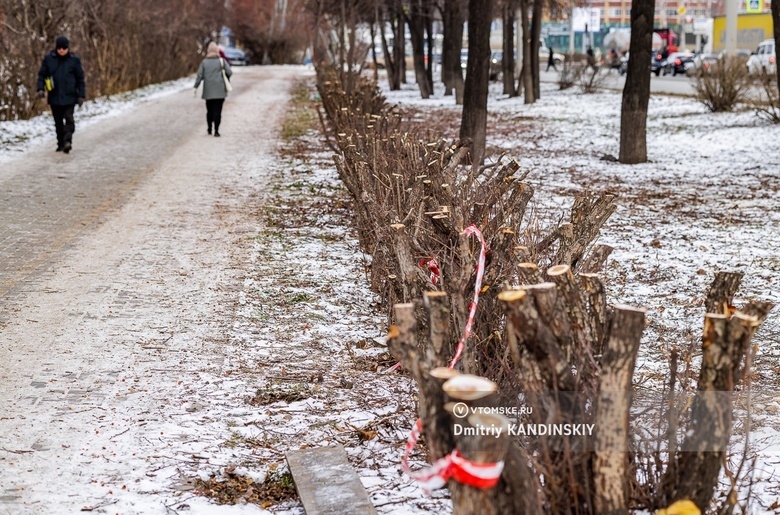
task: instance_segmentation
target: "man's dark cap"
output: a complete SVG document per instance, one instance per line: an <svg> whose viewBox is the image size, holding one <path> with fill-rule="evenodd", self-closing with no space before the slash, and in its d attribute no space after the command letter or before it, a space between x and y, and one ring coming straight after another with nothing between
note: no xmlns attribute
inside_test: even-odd
<svg viewBox="0 0 780 515"><path fill-rule="evenodd" d="M69 41L67 37L63 36L58 36L56 39L56 48L59 49L65 48L65 49L69 48Z"/></svg>

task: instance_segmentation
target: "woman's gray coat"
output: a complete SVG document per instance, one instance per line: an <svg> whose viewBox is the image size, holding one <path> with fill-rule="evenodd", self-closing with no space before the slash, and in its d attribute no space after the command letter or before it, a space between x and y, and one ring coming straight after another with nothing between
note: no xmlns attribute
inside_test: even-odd
<svg viewBox="0 0 780 515"><path fill-rule="evenodd" d="M196 90L201 82L204 84L203 88L202 99L208 100L211 99L223 99L227 97L227 93L221 72L221 61L228 79L232 76L232 71L230 66L225 59L221 59L218 57L208 57L201 62L199 67L195 84Z"/></svg>

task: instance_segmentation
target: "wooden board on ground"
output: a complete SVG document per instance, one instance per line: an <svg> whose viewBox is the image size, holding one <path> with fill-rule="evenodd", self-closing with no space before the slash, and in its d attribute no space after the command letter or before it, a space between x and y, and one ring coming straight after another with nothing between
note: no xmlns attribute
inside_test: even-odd
<svg viewBox="0 0 780 515"><path fill-rule="evenodd" d="M348 462L344 448L340 445L292 451L286 453L286 459L293 477L300 498L307 515L372 515L376 512L359 478Z"/></svg>

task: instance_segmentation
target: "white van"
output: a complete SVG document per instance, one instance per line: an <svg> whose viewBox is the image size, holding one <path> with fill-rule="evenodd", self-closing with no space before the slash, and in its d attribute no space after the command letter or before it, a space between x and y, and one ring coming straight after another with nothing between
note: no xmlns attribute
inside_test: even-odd
<svg viewBox="0 0 780 515"><path fill-rule="evenodd" d="M748 73L753 74L765 73L772 74L776 74L776 62L775 39L767 39L760 43L756 51L752 53L747 62Z"/></svg>

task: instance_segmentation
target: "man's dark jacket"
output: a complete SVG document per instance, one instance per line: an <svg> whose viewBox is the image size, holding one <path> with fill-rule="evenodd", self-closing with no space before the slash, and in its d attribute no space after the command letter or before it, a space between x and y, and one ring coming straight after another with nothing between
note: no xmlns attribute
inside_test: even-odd
<svg viewBox="0 0 780 515"><path fill-rule="evenodd" d="M45 79L49 76L53 77L54 87L52 91L48 92L48 105L65 106L75 105L79 98L86 98L86 91L83 68L79 57L71 52L62 57L54 50L45 56L38 74L37 89L45 91Z"/></svg>

